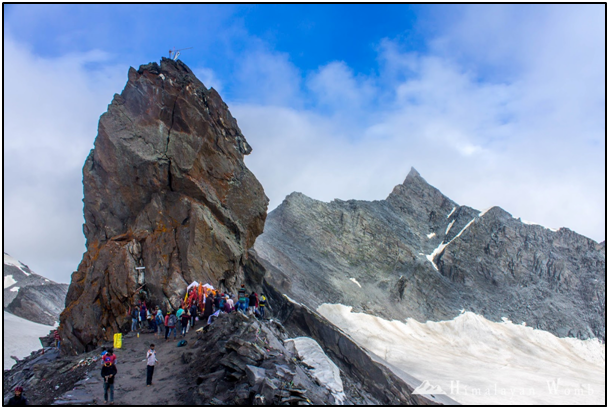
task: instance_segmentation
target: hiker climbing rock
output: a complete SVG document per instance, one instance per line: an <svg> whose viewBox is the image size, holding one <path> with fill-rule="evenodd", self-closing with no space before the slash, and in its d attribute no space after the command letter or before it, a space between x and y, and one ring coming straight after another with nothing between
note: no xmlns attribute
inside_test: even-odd
<svg viewBox="0 0 611 409"><path fill-rule="evenodd" d="M254 290L248 298L248 312L249 314L253 314L257 305L257 297Z"/></svg>
<svg viewBox="0 0 611 409"><path fill-rule="evenodd" d="M265 295L265 294L262 293L260 298L259 301L259 308L260 318L263 319L265 318L265 308L267 304L267 299Z"/></svg>
<svg viewBox="0 0 611 409"><path fill-rule="evenodd" d="M152 383L153 375L155 367L155 365L158 361L156 357L155 345L151 343L150 348L147 352L147 372L146 385L151 387Z"/></svg>
<svg viewBox="0 0 611 409"><path fill-rule="evenodd" d="M110 361L105 361L101 371L101 375L104 381L103 385L104 393L104 404L108 403L113 404L114 400L114 383L117 372L116 366Z"/></svg>

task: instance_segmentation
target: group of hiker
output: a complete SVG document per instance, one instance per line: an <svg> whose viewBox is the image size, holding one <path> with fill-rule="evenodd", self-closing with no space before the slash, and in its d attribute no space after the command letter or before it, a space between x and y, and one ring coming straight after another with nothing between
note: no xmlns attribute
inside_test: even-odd
<svg viewBox="0 0 611 409"><path fill-rule="evenodd" d="M148 322L148 329L155 333L156 338L164 337L167 342L172 336L175 340L179 334L184 338L189 330L195 327L195 323L201 319L207 325L221 313L229 313L240 311L246 314L252 314L261 319L265 318L267 299L264 294L259 295L253 291L248 295L244 285L239 288L237 296L227 292L221 292L208 285L201 285L195 282L187 288L185 297L177 311L170 309L164 314L158 305L155 309L147 308L145 301L140 301L132 307L130 313L132 320L132 331L139 331L145 327L145 322Z"/></svg>
<svg viewBox="0 0 611 409"><path fill-rule="evenodd" d="M177 333L185 337L189 330L195 327L197 321L202 321L206 324L211 324L214 319L223 313L241 312L245 314L255 315L259 319L265 319L268 300L264 294L259 295L253 291L249 294L243 284L235 295L229 292L222 292L213 288L209 285L200 285L194 282L188 288L184 299L176 312L170 309L164 315L159 306L150 309L144 300L138 302L128 312L132 320L131 331L139 331L147 327L154 332L156 339L165 336L166 343L172 335L176 339ZM117 372L117 357L114 353L113 348L107 348L102 354L101 359L102 363L101 376L103 380L104 404L114 404L114 383ZM155 367L158 361L154 343L146 353L147 368L146 373L146 386L151 386ZM9 401L8 405L23 405L28 403L22 395L23 390L20 386L15 389L15 396ZM54 336L57 348L59 348L61 340L56 330Z"/></svg>

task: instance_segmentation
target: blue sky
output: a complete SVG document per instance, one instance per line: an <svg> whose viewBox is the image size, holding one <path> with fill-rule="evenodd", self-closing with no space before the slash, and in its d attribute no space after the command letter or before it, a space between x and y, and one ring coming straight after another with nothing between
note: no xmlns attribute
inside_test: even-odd
<svg viewBox="0 0 611 409"><path fill-rule="evenodd" d="M97 120L113 97L125 85L128 67L159 60L171 48L193 47L180 55L206 85L215 87L225 99L254 151L245 161L263 185L274 209L291 191L300 191L319 200L348 199L381 200L415 167L425 179L455 201L480 209L499 205L517 217L554 228L565 226L598 241L605 240L605 9L603 5L4 5L4 180L5 250L40 273L67 283L83 253L81 168L96 135Z"/></svg>

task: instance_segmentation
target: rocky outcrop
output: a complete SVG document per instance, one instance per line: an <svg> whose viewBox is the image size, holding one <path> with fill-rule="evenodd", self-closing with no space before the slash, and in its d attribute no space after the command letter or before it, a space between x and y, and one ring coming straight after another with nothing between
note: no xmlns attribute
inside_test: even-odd
<svg viewBox="0 0 611 409"><path fill-rule="evenodd" d="M502 317L562 336L605 339L605 246L564 228L554 231L541 226L523 223L497 206L483 212L456 203L428 184L413 168L402 185L396 186L386 200L369 202L352 200L323 203L299 193L290 194L281 205L269 214L264 231L254 247L267 269L267 278L274 286L314 310L322 303L340 303L354 307L355 311L370 313L388 319L414 318L421 321L452 319L464 309L480 314L493 321L501 321Z"/></svg>
<svg viewBox="0 0 611 409"><path fill-rule="evenodd" d="M221 288L235 288L243 279L243 265L247 257L247 252L263 229L268 201L260 184L242 160L251 150L225 103L214 89L207 89L183 62L163 58L161 64L153 63L129 70L127 84L121 94L117 94L99 121L98 135L83 168L85 232L87 249L77 271L73 274L64 312L61 317L60 332L64 339L63 352L88 351L126 326L128 309L138 297L165 308L177 308L187 285L193 281L208 282Z"/></svg>
<svg viewBox="0 0 611 409"><path fill-rule="evenodd" d="M4 283L3 303L5 310L15 315L30 321L46 325L55 325L63 309L68 288L68 284L57 283L35 273L26 265L4 252L4 263L3 267Z"/></svg>

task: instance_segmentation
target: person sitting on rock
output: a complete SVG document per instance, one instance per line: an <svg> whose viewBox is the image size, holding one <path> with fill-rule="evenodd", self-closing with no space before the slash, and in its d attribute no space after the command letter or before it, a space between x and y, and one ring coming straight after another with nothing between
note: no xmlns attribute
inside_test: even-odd
<svg viewBox="0 0 611 409"><path fill-rule="evenodd" d="M104 404L113 404L114 398L114 382L117 371L116 365L111 362L105 362L103 366L101 371L101 375L104 381L103 385L104 393Z"/></svg>
<svg viewBox="0 0 611 409"><path fill-rule="evenodd" d="M7 406L24 406L28 405L27 400L23 395L23 389L21 386L17 386L14 392L14 396L10 398L7 404Z"/></svg>

